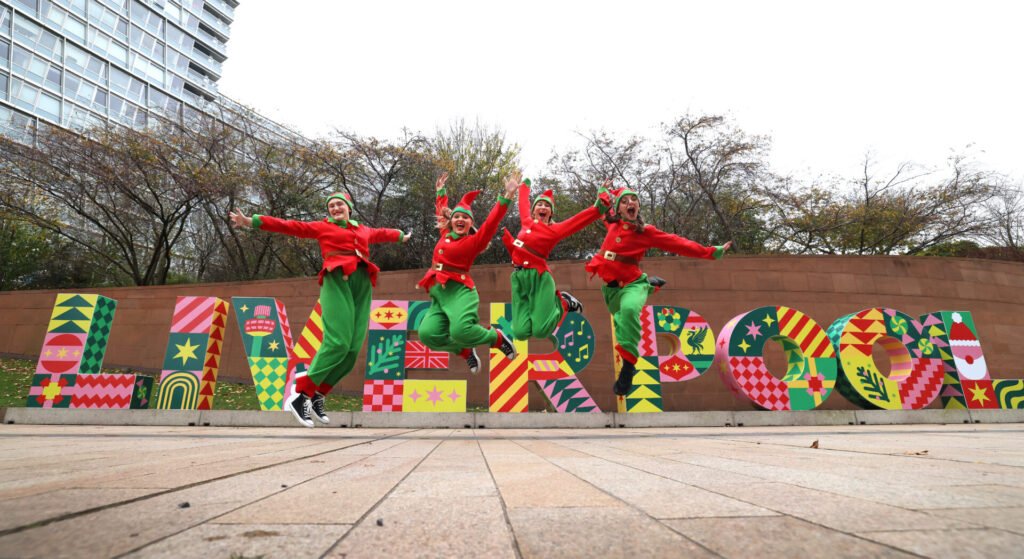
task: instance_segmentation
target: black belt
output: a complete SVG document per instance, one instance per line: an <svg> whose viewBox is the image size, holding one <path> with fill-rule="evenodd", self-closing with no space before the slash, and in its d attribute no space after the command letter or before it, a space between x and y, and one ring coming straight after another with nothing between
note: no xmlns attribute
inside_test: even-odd
<svg viewBox="0 0 1024 559"><path fill-rule="evenodd" d="M514 270L517 271L521 271L525 269L525 267L521 265L513 265Z"/></svg>

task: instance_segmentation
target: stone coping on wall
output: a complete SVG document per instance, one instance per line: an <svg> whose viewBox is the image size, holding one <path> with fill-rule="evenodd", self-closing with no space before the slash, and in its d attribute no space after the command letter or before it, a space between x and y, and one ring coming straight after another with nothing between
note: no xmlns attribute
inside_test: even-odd
<svg viewBox="0 0 1024 559"><path fill-rule="evenodd" d="M368 428L541 429L556 428L563 429L713 427L836 426L923 424L1024 423L1024 410L925 409L908 411L874 410L819 410L787 412L741 411L668 412L643 414L605 413L556 414L552 413L490 413L484 412L442 413L330 412L331 425L316 428ZM64 425L236 427L300 427L289 413L227 410L113 410L79 409L0 408L2 424Z"/></svg>

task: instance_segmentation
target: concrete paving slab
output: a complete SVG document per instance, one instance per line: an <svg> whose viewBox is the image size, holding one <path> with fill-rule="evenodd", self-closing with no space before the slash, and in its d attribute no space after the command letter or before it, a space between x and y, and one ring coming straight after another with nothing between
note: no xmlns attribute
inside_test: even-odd
<svg viewBox="0 0 1024 559"><path fill-rule="evenodd" d="M659 557L712 558L716 555L661 523L633 509L600 507L560 508L531 507L509 510L509 518L523 558Z"/></svg>
<svg viewBox="0 0 1024 559"><path fill-rule="evenodd" d="M266 558L294 558L319 557L348 532L351 526L340 524L308 524L302 525L278 524L231 525L212 523L205 523L143 548L125 557L152 559L156 558L179 559L183 557Z"/></svg>
<svg viewBox="0 0 1024 559"><path fill-rule="evenodd" d="M948 530L868 532L857 534L864 538L927 557L960 558L996 557L1016 557L1024 545L1024 536L997 529L959 529Z"/></svg>
<svg viewBox="0 0 1024 559"><path fill-rule="evenodd" d="M824 557L863 558L868 559L881 557L892 558L909 558L913 555L883 544L871 542L856 536L821 527L805 521L788 517L760 517L756 518L739 518L667 520L666 525L723 557L730 558L769 557Z"/></svg>
<svg viewBox="0 0 1024 559"><path fill-rule="evenodd" d="M928 514L950 518L968 524L978 525L996 528L1024 535L1024 507L995 507L993 508L931 509Z"/></svg>
<svg viewBox="0 0 1024 559"><path fill-rule="evenodd" d="M280 556L487 556L676 556L827 555L831 557L890 556L1012 556L1024 534L1024 465L1018 424L892 425L611 429L331 429L33 425L0 425L0 508L8 516L0 525L0 555L5 557L190 556ZM928 448L928 455L905 455L901 449ZM810 440L820 440L820 449L807 448Z"/></svg>

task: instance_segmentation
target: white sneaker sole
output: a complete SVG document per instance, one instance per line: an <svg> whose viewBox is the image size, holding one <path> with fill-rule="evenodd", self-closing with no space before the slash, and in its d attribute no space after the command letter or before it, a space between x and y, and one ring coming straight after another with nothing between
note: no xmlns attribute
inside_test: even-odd
<svg viewBox="0 0 1024 559"><path fill-rule="evenodd" d="M314 427L313 421L302 418L292 405L293 401L298 398L298 394L295 394L285 402L285 407L301 425L310 428Z"/></svg>

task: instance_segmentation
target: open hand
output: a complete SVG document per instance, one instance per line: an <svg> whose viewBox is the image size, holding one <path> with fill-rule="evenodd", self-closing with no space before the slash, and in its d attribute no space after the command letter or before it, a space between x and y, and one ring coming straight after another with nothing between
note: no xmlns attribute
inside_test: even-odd
<svg viewBox="0 0 1024 559"><path fill-rule="evenodd" d="M447 171L444 171L438 178L435 185L437 191L438 191L444 188L449 175Z"/></svg>
<svg viewBox="0 0 1024 559"><path fill-rule="evenodd" d="M230 211L228 216L233 226L237 228L250 227L252 223L252 219L244 214L237 208L232 211Z"/></svg>

